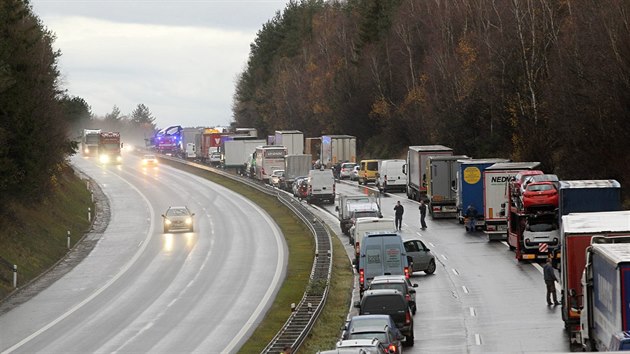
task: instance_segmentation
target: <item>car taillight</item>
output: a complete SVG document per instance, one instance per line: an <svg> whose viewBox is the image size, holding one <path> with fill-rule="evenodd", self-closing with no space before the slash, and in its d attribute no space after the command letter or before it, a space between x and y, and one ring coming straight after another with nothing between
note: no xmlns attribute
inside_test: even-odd
<svg viewBox="0 0 630 354"><path fill-rule="evenodd" d="M406 311L405 320L405 324L410 324L411 322L411 315L409 310Z"/></svg>
<svg viewBox="0 0 630 354"><path fill-rule="evenodd" d="M394 344L390 344L388 348L386 349L385 353L398 353L397 347Z"/></svg>
<svg viewBox="0 0 630 354"><path fill-rule="evenodd" d="M411 300L410 294L406 294L405 297L408 302Z"/></svg>
<svg viewBox="0 0 630 354"><path fill-rule="evenodd" d="M356 242L355 245L355 254L358 255L359 255L360 251L360 246L359 242Z"/></svg>
<svg viewBox="0 0 630 354"><path fill-rule="evenodd" d="M365 270L361 269L359 271L359 277L360 287L363 288L365 279L364 275L364 271Z"/></svg>
<svg viewBox="0 0 630 354"><path fill-rule="evenodd" d="M405 267L404 270L405 277L408 279L410 278L410 272L409 267Z"/></svg>

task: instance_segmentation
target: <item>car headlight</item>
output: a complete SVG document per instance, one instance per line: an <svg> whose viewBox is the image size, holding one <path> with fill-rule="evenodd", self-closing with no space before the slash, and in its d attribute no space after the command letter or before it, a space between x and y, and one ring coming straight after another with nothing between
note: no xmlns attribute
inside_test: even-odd
<svg viewBox="0 0 630 354"><path fill-rule="evenodd" d="M186 218L185 222L188 226L189 225L192 223L192 218L188 217L189 218Z"/></svg>
<svg viewBox="0 0 630 354"><path fill-rule="evenodd" d="M142 160L142 164L145 165L149 162L146 160Z"/></svg>
<svg viewBox="0 0 630 354"><path fill-rule="evenodd" d="M116 160L118 161L116 162L121 162L122 161L122 157L121 156L117 156Z"/></svg>
<svg viewBox="0 0 630 354"><path fill-rule="evenodd" d="M165 219L165 223L166 225L170 225L171 223L172 222L168 219Z"/></svg>
<svg viewBox="0 0 630 354"><path fill-rule="evenodd" d="M108 163L109 161L109 156L107 155L101 155L99 158L100 162L103 163Z"/></svg>

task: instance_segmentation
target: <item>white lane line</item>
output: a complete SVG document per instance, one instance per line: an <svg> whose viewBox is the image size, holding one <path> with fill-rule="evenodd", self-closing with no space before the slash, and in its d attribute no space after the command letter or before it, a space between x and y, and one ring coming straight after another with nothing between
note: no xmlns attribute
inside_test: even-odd
<svg viewBox="0 0 630 354"><path fill-rule="evenodd" d="M469 292L469 291L466 286L462 286L462 288L464 292L464 293L468 294Z"/></svg>
<svg viewBox="0 0 630 354"><path fill-rule="evenodd" d="M501 243L505 245L505 246L509 248L509 244L505 241L501 241Z"/></svg>
<svg viewBox="0 0 630 354"><path fill-rule="evenodd" d="M153 216L155 213L151 204L147 198L140 190L118 174L111 174L116 176L126 183L142 197L149 208L151 220L149 228L142 245L133 256L115 276L108 281L108 282L85 299L57 318L11 347L2 352L1 354L10 353L32 340L44 332L68 317L99 295L108 288L130 269L131 267L145 250L154 232L154 226Z"/></svg>
<svg viewBox="0 0 630 354"><path fill-rule="evenodd" d="M415 233L419 236L421 236L423 235L419 232L417 232Z"/></svg>
<svg viewBox="0 0 630 354"><path fill-rule="evenodd" d="M452 271L455 275L459 276L460 275L458 271L454 268L453 267Z"/></svg>
<svg viewBox="0 0 630 354"><path fill-rule="evenodd" d="M476 317L476 313L474 307L469 307L469 309L471 317Z"/></svg>
<svg viewBox="0 0 630 354"><path fill-rule="evenodd" d="M432 247L430 248L435 248L435 245L433 243L429 242L427 243Z"/></svg>
<svg viewBox="0 0 630 354"><path fill-rule="evenodd" d="M475 342L477 346L478 344L478 346L482 344L481 339L481 338L480 334L476 333L478 334L475 334Z"/></svg>
<svg viewBox="0 0 630 354"><path fill-rule="evenodd" d="M442 253L441 257L445 260L449 259L444 255Z"/></svg>

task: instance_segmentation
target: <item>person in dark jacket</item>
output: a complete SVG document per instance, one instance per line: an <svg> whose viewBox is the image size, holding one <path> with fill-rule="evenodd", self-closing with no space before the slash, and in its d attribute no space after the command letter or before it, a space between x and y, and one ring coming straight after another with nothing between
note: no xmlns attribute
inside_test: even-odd
<svg viewBox="0 0 630 354"><path fill-rule="evenodd" d="M547 290L546 295L547 304L550 305L561 305L557 300L557 296L555 287L555 283L557 280L552 263L552 259L548 257L545 264L543 267L543 275ZM551 298L553 298L553 303L551 302Z"/></svg>
<svg viewBox="0 0 630 354"><path fill-rule="evenodd" d="M425 220L427 209L427 207L423 199L422 199L419 206L420 216L421 227L422 229L426 229L427 227Z"/></svg>
<svg viewBox="0 0 630 354"><path fill-rule="evenodd" d="M476 228L475 223L477 216L477 211L471 203L467 208L465 213L466 221L466 231L474 232Z"/></svg>
<svg viewBox="0 0 630 354"><path fill-rule="evenodd" d="M394 208L395 214L395 225L397 230L401 230L402 222L402 217L404 212L404 208L401 204L399 200Z"/></svg>

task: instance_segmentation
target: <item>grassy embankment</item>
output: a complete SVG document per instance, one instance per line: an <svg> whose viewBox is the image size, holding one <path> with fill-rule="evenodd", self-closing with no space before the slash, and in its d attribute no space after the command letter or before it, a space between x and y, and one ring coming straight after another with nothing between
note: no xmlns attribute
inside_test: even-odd
<svg viewBox="0 0 630 354"><path fill-rule="evenodd" d="M66 166L61 171L60 176L56 179L54 194L39 204L23 203L15 203L7 206L7 211L0 218L0 299L3 299L13 291L13 276L12 272L5 263L16 264L18 268L18 287L24 285L51 267L67 253L67 232L70 231L71 245L75 245L89 228L90 224L88 220L88 207L94 208L85 182L78 178L70 168Z"/></svg>
<svg viewBox="0 0 630 354"><path fill-rule="evenodd" d="M53 196L39 205L11 205L6 213L0 217L0 258L18 265L19 275L18 286L23 285L48 269L66 254L67 230L71 231L71 244L74 245L88 229L87 207L94 209L85 181L80 180L69 168L64 170L57 182L57 187ZM252 200L266 210L280 227L287 240L290 253L287 277L271 309L261 324L240 352L260 352L284 323L290 314L290 304L299 302L307 284L314 256L314 241L305 226L276 199L262 194L241 184L205 171L179 166L233 190ZM311 334L301 351L309 353L324 349L333 348L340 328L345 319L350 300L352 284L352 271L343 247L337 238L333 237L333 245L334 263L330 294L326 306ZM12 290L12 271L0 263L0 299L6 297Z"/></svg>

